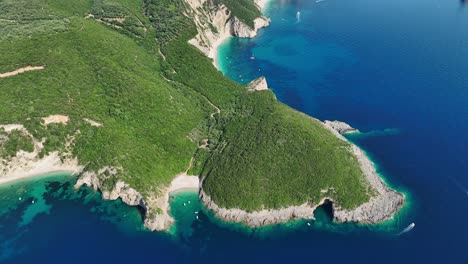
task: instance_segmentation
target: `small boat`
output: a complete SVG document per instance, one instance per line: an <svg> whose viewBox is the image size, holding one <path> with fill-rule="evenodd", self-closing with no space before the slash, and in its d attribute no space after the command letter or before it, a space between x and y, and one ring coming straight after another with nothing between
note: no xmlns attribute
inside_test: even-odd
<svg viewBox="0 0 468 264"><path fill-rule="evenodd" d="M311 226L311 224L309 223L306 224L309 226Z"/></svg>
<svg viewBox="0 0 468 264"><path fill-rule="evenodd" d="M186 203L184 201L183 205L186 206Z"/></svg>

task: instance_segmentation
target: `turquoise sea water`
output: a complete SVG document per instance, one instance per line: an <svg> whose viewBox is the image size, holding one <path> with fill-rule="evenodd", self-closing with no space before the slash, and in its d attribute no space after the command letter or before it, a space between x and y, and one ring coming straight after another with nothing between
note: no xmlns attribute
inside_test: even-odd
<svg viewBox="0 0 468 264"><path fill-rule="evenodd" d="M376 226L331 223L324 208L316 212L317 221L301 221L259 229L247 229L241 225L221 223L201 206L194 191L171 194L170 203L176 223L169 233L152 233L144 230L139 210L129 207L118 201L102 201L100 194L86 188L73 191L74 178L64 175L57 175L0 186L0 263L32 263L40 260L49 263L86 263L90 262L113 263L189 263L193 262L216 263L258 262L263 263L306 262L331 263L468 263L468 229L465 222L468 217L468 137L464 134L468 127L468 6L457 0L372 0L328 0L317 2L313 0L272 0L266 12L273 22L254 39L230 39L220 49L220 64L224 73L234 80L244 83L265 74L271 88L282 102L321 119L338 119L349 123L363 132L346 136L363 148L376 165L379 172L390 185L407 194L409 203L392 221ZM410 232L397 235L413 221L417 225Z"/></svg>

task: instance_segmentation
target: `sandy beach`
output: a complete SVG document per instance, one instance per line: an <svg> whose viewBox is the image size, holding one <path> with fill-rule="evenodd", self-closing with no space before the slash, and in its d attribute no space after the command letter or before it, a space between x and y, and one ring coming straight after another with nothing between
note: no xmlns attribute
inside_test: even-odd
<svg viewBox="0 0 468 264"><path fill-rule="evenodd" d="M65 160L63 163L56 151L41 159L36 159L31 153L21 152L6 165L0 165L0 185L37 177L47 176L47 175L60 173L74 175L79 175L84 167L79 165L76 159Z"/></svg>
<svg viewBox="0 0 468 264"><path fill-rule="evenodd" d="M33 137L26 129L23 125L17 124L10 124L8 125L0 125L0 128L4 129L5 132L9 133L14 130L20 131L24 134L31 137L34 144L34 150L31 152L20 151L13 157L7 160L0 159L0 185L31 178L45 176L52 174L61 173L73 175L78 175L83 170L84 166L81 166L76 158L69 158L63 159L56 150L41 158L40 159L39 154L43 148L43 144Z"/></svg>
<svg viewBox="0 0 468 264"><path fill-rule="evenodd" d="M43 171L45 172L41 172L37 174L27 174L19 176L20 175L14 175L6 177L1 177L0 180L0 185L9 184L7 183L12 183L29 179L36 178L47 177L53 175L61 174L68 175L76 175L76 171L59 170L55 171L48 170Z"/></svg>
<svg viewBox="0 0 468 264"><path fill-rule="evenodd" d="M197 190L200 188L200 184L199 177L197 176L192 176L185 174L180 174L174 178L171 183L170 187L169 187L167 192L170 193L183 190Z"/></svg>

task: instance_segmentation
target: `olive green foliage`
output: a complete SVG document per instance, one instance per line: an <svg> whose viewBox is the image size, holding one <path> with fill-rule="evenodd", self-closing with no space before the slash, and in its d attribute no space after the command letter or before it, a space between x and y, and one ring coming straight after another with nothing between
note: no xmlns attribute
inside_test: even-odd
<svg viewBox="0 0 468 264"><path fill-rule="evenodd" d="M268 91L247 93L242 96L230 121L225 127L220 142L203 169L204 181L204 189L218 205L227 208L239 208L250 211L266 208L280 208L309 202L315 204L325 197L333 198L340 207L352 208L368 200L366 185L362 180L361 170L356 159L350 152L348 143L339 139L323 127L318 121L300 113L276 101L274 95ZM322 194L321 190L330 190Z"/></svg>
<svg viewBox="0 0 468 264"><path fill-rule="evenodd" d="M148 17L152 23L156 31L156 35L160 43L164 44L178 36L180 32L186 28L191 26L191 22L189 18L183 15L183 11L185 10L185 6L183 2L178 0L145 0L145 13Z"/></svg>
<svg viewBox="0 0 468 264"><path fill-rule="evenodd" d="M251 0L214 0L215 3L224 4L232 13L232 15L236 17L243 22L249 26L249 27L254 28L254 20L262 15L255 3Z"/></svg>
<svg viewBox="0 0 468 264"><path fill-rule="evenodd" d="M65 31L66 25L69 21L45 10L41 8L45 5L45 0L32 0L28 1L24 0L0 0L0 41L21 37L28 37L36 34L57 33Z"/></svg>
<svg viewBox="0 0 468 264"><path fill-rule="evenodd" d="M188 172L188 175L201 175L202 173L202 171L207 159L209 158L210 154L210 150L204 149L199 149L194 157L194 160L192 166Z"/></svg>
<svg viewBox="0 0 468 264"><path fill-rule="evenodd" d="M91 9L91 13L94 17L107 24L114 26L114 28L118 29L127 34L132 34L138 37L144 37L147 32L147 19L143 16L141 2L139 1L124 0L120 1L110 0L94 0Z"/></svg>
<svg viewBox="0 0 468 264"><path fill-rule="evenodd" d="M61 149L67 136L74 136L74 155L92 171L107 165L124 168L119 176L145 195L156 189L158 185L170 182L173 176L185 170L198 146L187 138L191 131L205 121L212 110L198 93L183 86L174 86L163 79L155 39L154 29L149 29L147 38L133 37L93 19L83 18L94 7L92 2L73 0L69 5L57 0L42 1L40 8L33 8L70 22L65 30L59 33L48 31L26 37L18 36L0 42L0 72L6 72L29 65L46 65L44 70L29 72L0 80L0 124L23 123L35 138L46 138L44 154ZM53 114L69 115L71 119L67 125L51 124L46 128L41 122L41 118ZM94 127L84 122L82 118L89 118L102 123L103 127ZM141 2L128 12L133 13L143 12L143 3ZM20 9L19 20L22 13L34 13L34 10ZM147 19L144 24L152 25ZM115 0L121 4L125 2Z"/></svg>
<svg viewBox="0 0 468 264"><path fill-rule="evenodd" d="M9 158L15 156L17 152L21 150L23 151L30 152L34 151L34 144L31 137L25 134L19 130L14 130L7 134L3 129L0 129L0 158Z"/></svg>

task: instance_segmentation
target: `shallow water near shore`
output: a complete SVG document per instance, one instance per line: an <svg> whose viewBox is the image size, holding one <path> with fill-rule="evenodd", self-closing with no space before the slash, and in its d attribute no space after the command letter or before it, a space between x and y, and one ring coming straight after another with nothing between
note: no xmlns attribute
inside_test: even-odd
<svg viewBox="0 0 468 264"><path fill-rule="evenodd" d="M220 48L218 65L225 75L239 82L246 83L260 76L266 76L269 86L281 101L292 107L322 120L338 120L346 122L363 132L345 135L348 139L363 149L373 162L386 183L406 195L408 203L394 219L378 226L348 226L350 230L361 230L364 234L354 231L349 236L355 238L354 245L343 246L331 233L328 238L337 244L331 248L323 245L317 247L321 253L331 255L335 252L348 252L343 257L335 256L329 262L352 261L371 262L371 256L376 256L379 263L405 262L433 262L462 263L468 262L464 247L468 242L468 229L463 221L468 217L468 182L467 171L468 137L460 132L468 128L468 89L468 7L464 1L440 1L436 0L390 1L377 0L335 1L278 0L271 2L266 12L272 19L271 27L261 30L256 39L229 39ZM414 221L415 228L406 233L400 233ZM396 228L400 230L391 236L381 234ZM364 229L368 229L380 238L366 236ZM356 247L366 247L367 256ZM383 236L392 241L381 241ZM346 224L337 229L347 229ZM300 11L300 22L296 17Z"/></svg>
<svg viewBox="0 0 468 264"><path fill-rule="evenodd" d="M346 137L365 150L386 182L406 194L408 203L392 220L376 226L331 223L325 207L315 213L316 221L299 221L252 230L239 224L222 223L202 207L195 192L178 192L171 195L170 206L176 222L169 233L154 233L144 230L139 210L125 205L120 201L103 201L98 194L87 188L73 190L75 179L66 175L57 175L0 186L0 263L32 263L42 260L52 263L83 263L87 262L116 263L156 262L161 263L237 263L241 262L280 263L295 261L329 263L467 263L468 229L465 222L468 216L468 137L462 132L468 129L468 26L468 7L461 1L418 0L410 1L357 0L351 1L272 0L266 12L272 19L271 27L261 30L258 39L229 39L220 49L220 67L230 78L245 83L263 74L280 101L318 118L344 121L361 130ZM409 232L397 235L413 221L416 227ZM301 11L301 19L298 24L295 15Z"/></svg>

